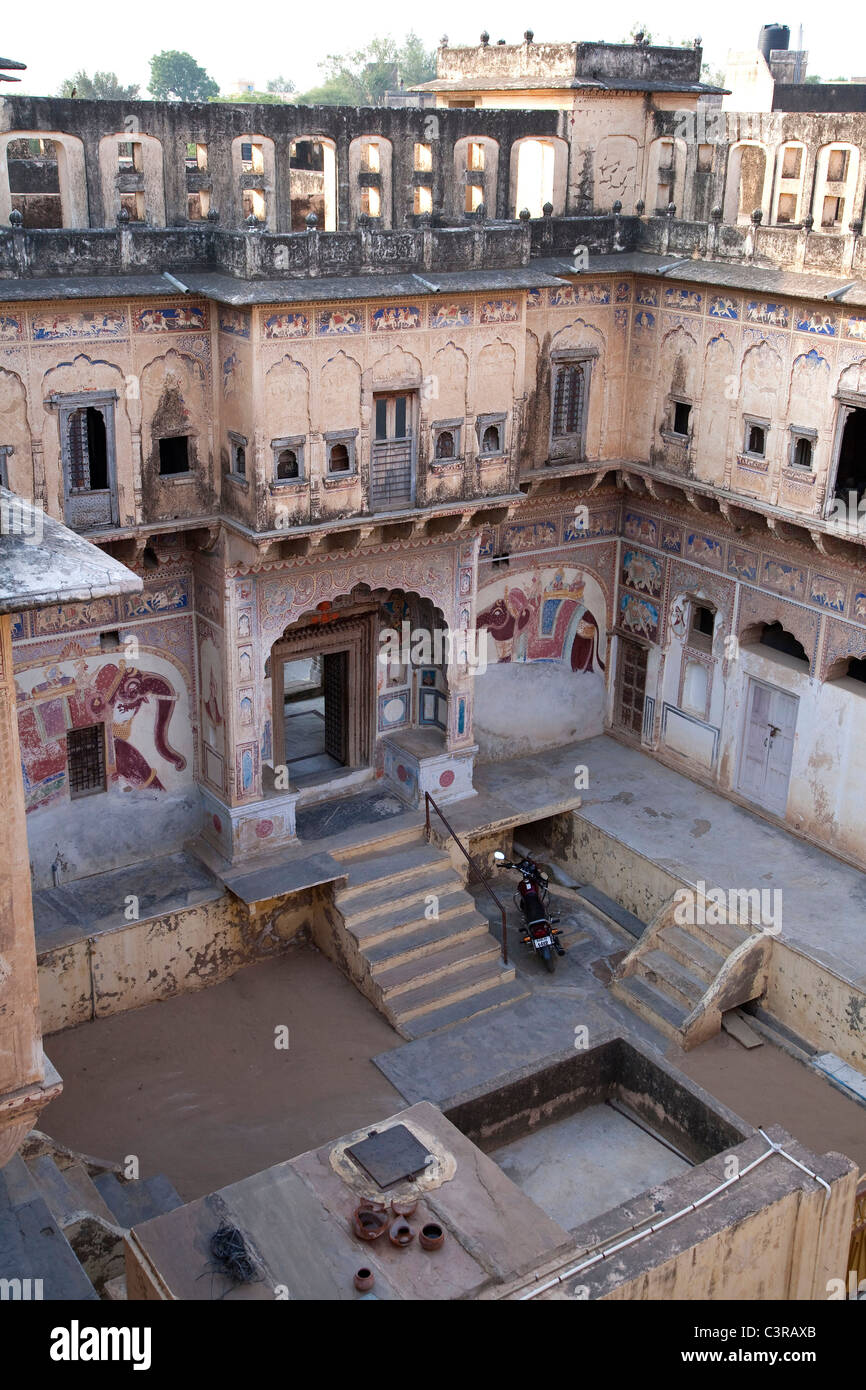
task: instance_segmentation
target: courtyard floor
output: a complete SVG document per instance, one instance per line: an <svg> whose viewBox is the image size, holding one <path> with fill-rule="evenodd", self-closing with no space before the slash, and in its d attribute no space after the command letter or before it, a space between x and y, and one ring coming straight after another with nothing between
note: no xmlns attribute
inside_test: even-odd
<svg viewBox="0 0 866 1390"><path fill-rule="evenodd" d="M298 944L282 956L242 969L225 983L55 1034L46 1039L46 1052L64 1080L64 1092L41 1116L40 1127L55 1139L75 1149L117 1162L137 1154L142 1177L164 1173L185 1200L194 1199L403 1107L402 1098L370 1058L401 1041L387 1022L328 960L311 947ZM276 1048L276 1028L288 1027L288 1049Z"/></svg>
<svg viewBox="0 0 866 1390"><path fill-rule="evenodd" d="M866 1169L866 1111L809 1068L769 1042L748 1052L725 1033L685 1055L608 993L598 966L628 944L591 913L563 899L558 904L569 948L552 978L520 950L516 921L509 922L518 974L531 988L531 997L415 1042L404 1043L364 997L314 948L299 944L280 957L244 968L223 984L49 1036L45 1048L64 1080L64 1093L43 1115L41 1127L63 1144L118 1162L135 1153L144 1176L163 1172L187 1201L427 1099L444 1108L460 1093L488 1087L518 1069L538 1065L574 1046L575 1027L586 1028L590 1047L611 1034L635 1035L667 1055L683 1072L753 1125L779 1123L814 1151L841 1150ZM275 1030L282 1024L289 1030L289 1048L275 1048Z"/></svg>

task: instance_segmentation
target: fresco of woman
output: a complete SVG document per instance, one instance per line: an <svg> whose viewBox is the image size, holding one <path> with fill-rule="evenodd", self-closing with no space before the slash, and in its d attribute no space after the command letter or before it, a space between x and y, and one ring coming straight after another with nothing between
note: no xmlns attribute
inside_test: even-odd
<svg viewBox="0 0 866 1390"><path fill-rule="evenodd" d="M578 622L571 651L571 671L592 671L596 665L603 672L604 664L599 653L599 631L595 618L587 609Z"/></svg>

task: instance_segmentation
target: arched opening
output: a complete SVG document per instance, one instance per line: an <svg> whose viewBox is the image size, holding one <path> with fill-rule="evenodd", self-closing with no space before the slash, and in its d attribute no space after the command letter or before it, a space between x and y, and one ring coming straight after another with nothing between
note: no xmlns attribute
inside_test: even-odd
<svg viewBox="0 0 866 1390"><path fill-rule="evenodd" d="M318 796L322 788L381 762L375 746L390 735L421 730L432 751L444 750L448 702L449 630L441 610L428 598L400 590L376 589L360 583L348 593L307 613L291 624L271 647L266 674L270 684L271 727L263 742L271 747L263 784L266 795L294 788Z"/></svg>
<svg viewBox="0 0 866 1390"><path fill-rule="evenodd" d="M767 162L764 147L754 142L746 142L731 147L725 189L724 222L747 224L755 210L764 210L764 196Z"/></svg>
<svg viewBox="0 0 866 1390"><path fill-rule="evenodd" d="M774 217L774 223L782 225L801 222L802 218L802 195L806 153L804 144L789 141L778 149L776 165L776 187Z"/></svg>
<svg viewBox="0 0 866 1390"><path fill-rule="evenodd" d="M435 450L435 458L438 460L449 460L455 458L455 447L454 434L452 430L446 429L439 432L436 439Z"/></svg>
<svg viewBox="0 0 866 1390"><path fill-rule="evenodd" d="M92 407L73 410L68 421L68 434L70 469L70 488L76 491L99 491L109 488L106 427L102 411Z"/></svg>
<svg viewBox="0 0 866 1390"><path fill-rule="evenodd" d="M864 686L863 694L866 694L866 655L857 656L853 655L846 655L837 659L828 670L824 682L839 681L852 681Z"/></svg>
<svg viewBox="0 0 866 1390"><path fill-rule="evenodd" d="M64 224L61 191L58 147L53 140L38 137L27 137L8 141L6 152L11 208L21 212L25 229L61 228Z"/></svg>
<svg viewBox="0 0 866 1390"><path fill-rule="evenodd" d="M487 454L495 454L501 452L500 431L500 426L496 425L487 425L483 431L481 445L481 452Z"/></svg>
<svg viewBox="0 0 866 1390"><path fill-rule="evenodd" d="M316 217L318 230L336 230L336 153L333 141L314 137L303 137L292 141L290 148L290 185L291 231L304 231L307 227L307 219L312 213Z"/></svg>
<svg viewBox="0 0 866 1390"><path fill-rule="evenodd" d="M838 449L838 463L834 490L835 496L847 502L851 492L855 493L858 504L866 493L866 407L843 406L844 415Z"/></svg>
<svg viewBox="0 0 866 1390"><path fill-rule="evenodd" d="M522 209L528 209L532 218L542 217L546 203L552 206L554 215L559 215L564 210L567 161L567 145L561 140L526 137L517 141L512 148L511 173L513 196L513 215L517 217Z"/></svg>
<svg viewBox="0 0 866 1390"><path fill-rule="evenodd" d="M785 629L779 621L762 624L753 640L758 647L763 647L793 658L809 666L809 658L802 644L792 633Z"/></svg>
<svg viewBox="0 0 866 1390"><path fill-rule="evenodd" d="M88 203L83 141L78 137L55 131L19 130L0 135L0 225L5 225L13 208L22 212L25 227L57 227L80 228L89 226Z"/></svg>
<svg viewBox="0 0 866 1390"><path fill-rule="evenodd" d="M276 476L278 481L296 479L300 477L298 457L295 450L287 448L280 451L277 461Z"/></svg>

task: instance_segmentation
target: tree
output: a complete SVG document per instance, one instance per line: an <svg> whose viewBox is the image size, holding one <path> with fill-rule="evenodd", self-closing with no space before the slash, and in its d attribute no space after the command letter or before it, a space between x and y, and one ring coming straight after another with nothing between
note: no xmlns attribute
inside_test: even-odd
<svg viewBox="0 0 866 1390"><path fill-rule="evenodd" d="M82 69L71 78L64 80L58 92L59 96L68 98L75 94L78 98L104 100L131 100L139 97L139 84L122 85L114 72L106 72L96 71L92 78Z"/></svg>
<svg viewBox="0 0 866 1390"><path fill-rule="evenodd" d="M205 69L198 64L190 54L175 50L166 50L150 58L151 78L148 89L154 98L160 100L203 101L219 94L218 84L210 78Z"/></svg>
<svg viewBox="0 0 866 1390"><path fill-rule="evenodd" d="M262 104L284 104L284 94L265 91L253 91L239 94L235 93L224 95L210 96L209 101L213 103L239 103Z"/></svg>
<svg viewBox="0 0 866 1390"><path fill-rule="evenodd" d="M382 106L388 89L395 89L401 81L407 88L435 77L435 53L424 49L422 42L414 32L410 32L399 46L391 36L373 38L366 48L348 54L328 56L321 66L325 79L323 83L298 97L298 102L309 104Z"/></svg>
<svg viewBox="0 0 866 1390"><path fill-rule="evenodd" d="M293 93L295 90L295 85L292 81L281 76L279 76L269 80L266 84L266 92L274 94Z"/></svg>
<svg viewBox="0 0 866 1390"><path fill-rule="evenodd" d="M725 72L722 68L713 66L708 62L703 62L701 72L701 81L707 84L719 87L725 87Z"/></svg>
<svg viewBox="0 0 866 1390"><path fill-rule="evenodd" d="M425 49L422 40L411 30L406 36L402 47L398 52L398 63L399 77L407 88L432 80L436 77L436 59L434 51Z"/></svg>

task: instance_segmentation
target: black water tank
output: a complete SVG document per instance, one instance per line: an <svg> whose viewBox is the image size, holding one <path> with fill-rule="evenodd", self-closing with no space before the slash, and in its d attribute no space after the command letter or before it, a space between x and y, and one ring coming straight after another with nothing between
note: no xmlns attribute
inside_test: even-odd
<svg viewBox="0 0 866 1390"><path fill-rule="evenodd" d="M758 49L768 62L772 50L785 50L789 49L790 30L788 26L776 24L763 25L759 35Z"/></svg>

